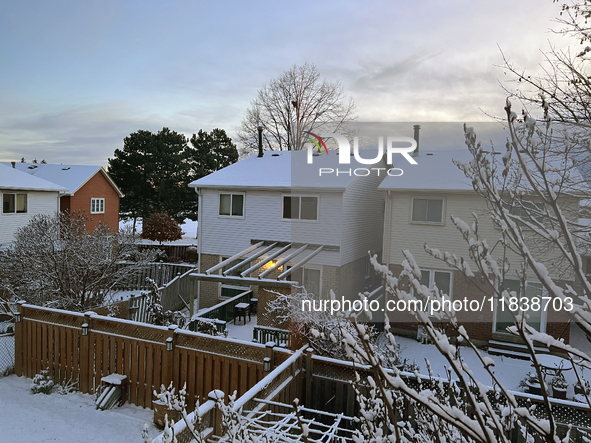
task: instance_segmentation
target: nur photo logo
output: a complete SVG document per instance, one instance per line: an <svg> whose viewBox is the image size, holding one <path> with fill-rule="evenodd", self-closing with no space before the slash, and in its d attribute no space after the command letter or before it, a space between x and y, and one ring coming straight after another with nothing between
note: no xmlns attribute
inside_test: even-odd
<svg viewBox="0 0 591 443"><path fill-rule="evenodd" d="M387 165L393 166L395 153L401 155L412 165L417 165L416 160L410 155L417 148L417 144L416 140L410 137L396 136L387 136L385 145L383 136L378 137L378 142L377 149L365 150L359 150L359 138L354 136L353 143L353 150L351 151L350 141L343 135L335 133L323 133L319 135L305 131L305 133L313 137L304 136L313 143L306 143L305 146L307 150L307 164L313 164L314 157L323 154L323 148L327 156L329 152L323 139L331 138L336 141L338 148L338 159L339 164L351 164L352 155L357 163L365 165L377 165L382 161L385 152ZM403 174L402 168L364 168L348 169L342 170L333 168L321 167L319 170L319 176L331 174L342 175L352 175L363 176L370 175L374 170L379 176L381 171L386 170L387 174L393 176L399 176ZM360 152L375 154L373 158L364 158Z"/></svg>

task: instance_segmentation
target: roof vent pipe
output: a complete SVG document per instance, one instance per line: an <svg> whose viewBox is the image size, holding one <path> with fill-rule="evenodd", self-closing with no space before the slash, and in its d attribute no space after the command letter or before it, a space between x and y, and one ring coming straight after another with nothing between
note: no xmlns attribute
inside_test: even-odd
<svg viewBox="0 0 591 443"><path fill-rule="evenodd" d="M15 169L15 163L13 160L11 163L12 168Z"/></svg>
<svg viewBox="0 0 591 443"><path fill-rule="evenodd" d="M263 128L262 126L258 126L258 151L259 149L258 157L263 157L264 155L263 151L262 136Z"/></svg>
<svg viewBox="0 0 591 443"><path fill-rule="evenodd" d="M415 125L413 126L414 132L414 138L416 142L416 148L413 153L413 157L418 157L419 155L419 137L420 125Z"/></svg>

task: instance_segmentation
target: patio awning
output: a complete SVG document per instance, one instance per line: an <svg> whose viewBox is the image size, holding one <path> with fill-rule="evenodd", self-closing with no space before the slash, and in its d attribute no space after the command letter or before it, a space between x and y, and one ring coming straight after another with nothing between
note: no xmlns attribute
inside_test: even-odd
<svg viewBox="0 0 591 443"><path fill-rule="evenodd" d="M251 246L208 269L202 274L204 281L213 278L218 281L260 285L266 282L288 282L292 284L298 284L298 282L286 280L294 273L322 251L337 251L341 248L337 246L276 241L268 240L251 240ZM276 279L264 278L287 263L292 263L291 267L280 273ZM220 275L216 272L230 265L233 265ZM258 276L252 276L253 272L265 268ZM254 260L264 257L259 261L253 264Z"/></svg>

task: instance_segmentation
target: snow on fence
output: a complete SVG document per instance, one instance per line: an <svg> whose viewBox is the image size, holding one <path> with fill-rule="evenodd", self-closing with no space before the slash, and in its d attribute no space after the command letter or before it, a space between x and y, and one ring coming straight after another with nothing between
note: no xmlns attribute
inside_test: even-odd
<svg viewBox="0 0 591 443"><path fill-rule="evenodd" d="M302 376L302 361L303 349L299 350L294 353L278 352L271 346L266 346L266 352L270 362L271 368L276 367L246 392L235 400L233 410L238 412L242 409L242 414L250 418L265 412L275 414L279 408L283 413L286 401L288 406L294 398L301 398ZM197 410L188 416L190 421L196 413L201 417L207 419L207 435L221 436L221 429L219 425L221 421L221 415L214 401L220 393L210 392L208 401ZM179 421L174 428L174 434L179 443L187 443L192 441L192 436L184 421ZM152 441L158 443L162 443L162 434Z"/></svg>
<svg viewBox="0 0 591 443"><path fill-rule="evenodd" d="M307 384L303 403L307 408L319 409L333 413L344 413L351 416L356 416L357 410L354 392L349 383L354 380L357 371L362 381L372 374L371 367L325 357L307 354L305 365L306 371L313 374L312 380L306 379ZM578 441L582 430L587 435L591 430L591 410L586 404L570 401L550 398L555 421L564 432L572 425L571 441ZM534 406L532 414L540 419L547 419L542 397L521 392L510 391L514 396L519 406L530 408ZM400 372L406 384L416 389L418 385L415 374ZM488 393L490 402L500 410L504 407L495 396L495 390L491 388ZM430 389L433 383L427 375L421 375L422 389ZM516 431L513 441L520 442L524 441L521 434ZM447 384L447 380L443 380L443 384ZM392 369L386 371L392 373ZM410 408L407 413L411 413Z"/></svg>
<svg viewBox="0 0 591 443"><path fill-rule="evenodd" d="M190 309L189 304L191 300L191 292L193 289L194 282L188 275L196 269L191 267L182 274L178 273L173 279L161 287L159 289L161 296L161 302L164 312L169 311L176 311L185 308Z"/></svg>
<svg viewBox="0 0 591 443"><path fill-rule="evenodd" d="M79 381L80 390L85 393L94 393L102 377L114 373L126 375L129 382L129 402L144 407L152 407L152 392L163 384L167 385L172 381L174 386L180 387L187 382L187 402L191 407L199 397L202 401L214 389L230 392L238 391L240 396L264 377L263 359L271 355L279 365L287 357L284 350L267 349L264 345L210 336L176 328L150 325L88 313L84 314L20 304L20 321L15 324L15 371L17 375L31 377L48 367L56 382L62 382L70 379Z"/></svg>
<svg viewBox="0 0 591 443"><path fill-rule="evenodd" d="M275 342L279 346L291 348L290 332L287 330L276 328L260 326L255 326L253 330L253 342L264 343L271 341Z"/></svg>
<svg viewBox="0 0 591 443"><path fill-rule="evenodd" d="M253 291L251 290L247 290L231 298L199 312L191 319L192 323L196 319L209 319L213 320L218 319L226 322L233 321L234 317L234 311L236 304L243 303L250 303ZM190 325L189 329L191 329Z"/></svg>
<svg viewBox="0 0 591 443"><path fill-rule="evenodd" d="M148 290L152 288L146 279L149 278L155 281L158 287L162 287L179 275L195 269L194 265L166 263L152 263L151 265L135 273L117 284L113 289L122 291L133 290ZM122 267L129 266L129 263L121 262L116 265Z"/></svg>

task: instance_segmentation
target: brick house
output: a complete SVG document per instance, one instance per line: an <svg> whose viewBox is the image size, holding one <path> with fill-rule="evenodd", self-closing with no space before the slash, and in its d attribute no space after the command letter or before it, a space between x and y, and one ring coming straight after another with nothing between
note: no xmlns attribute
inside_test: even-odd
<svg viewBox="0 0 591 443"><path fill-rule="evenodd" d="M25 163L11 163L14 168L30 175L59 185L67 189L67 192L60 197L59 211L83 212L90 218L86 228L91 232L102 222L116 232L119 228L119 199L124 196L112 180L104 168L98 166Z"/></svg>
<svg viewBox="0 0 591 443"><path fill-rule="evenodd" d="M5 165L0 164L0 199L2 203L2 209L0 213L0 248L14 240L14 235L18 229L28 224L32 217L38 214L53 215L59 210L59 199L61 194L68 190L65 188L37 177L33 177L29 175Z"/></svg>
<svg viewBox="0 0 591 443"><path fill-rule="evenodd" d="M382 194L376 190L384 175L357 176L350 171L361 166L352 157L350 165L339 165L343 173L319 174L320 168L332 169L339 168L337 152L313 157L313 164L307 164L307 151L282 151L278 152L266 152L261 156L254 155L191 183L199 195L199 272L203 273L230 257L261 244L240 258L245 264L239 271L273 256L274 264L300 251L266 277L287 279L305 287L309 291L323 298L329 297L329 291L333 290L338 297L357 298L358 293L372 286L375 275L369 264L368 252L381 253L384 203ZM209 307L244 290L248 285L242 286L238 283L201 281L198 295L200 308ZM247 276L255 278L273 264L269 264ZM236 260L215 273L226 271L240 261ZM258 252L275 244L261 256ZM316 254L302 264L310 254ZM252 287L256 294L258 290L256 285Z"/></svg>
<svg viewBox="0 0 591 443"><path fill-rule="evenodd" d="M487 215L486 201L474 191L471 183L452 162L452 158L466 162L472 158L467 149L450 151L438 150L422 153L415 157L417 165L406 168L403 177L386 177L379 187L385 194L383 261L397 276L402 269L403 250L409 250L422 271L422 283L431 288L436 286L454 300L487 300L484 308L478 312L463 312L457 317L477 344L502 347L504 343L514 341L514 337L508 334L505 328L513 322L510 314L501 310L498 301L494 299L492 289L479 274L473 281L424 251L425 244L442 252L447 252L468 258L468 246L457 229L449 219L452 214L471 225L474 221L472 213L479 216L479 235L489 241L489 245L499 239L501 231ZM549 310L545 312L529 312L531 324L539 330L569 342L569 312ZM416 335L416 321L410 314L390 313L390 317L397 334ZM567 274L561 274L552 260L551 250L541 261L546 264L552 278L557 279L559 274L562 281L556 280L559 284L572 283ZM527 281L526 297L542 296L546 293L541 283L532 278ZM572 220L578 217L578 199L572 198L563 200L562 209ZM519 291L519 281L512 275L505 282L506 289ZM507 255L511 263L518 263L518 258L509 251ZM500 247L492 253L494 258L499 258Z"/></svg>

